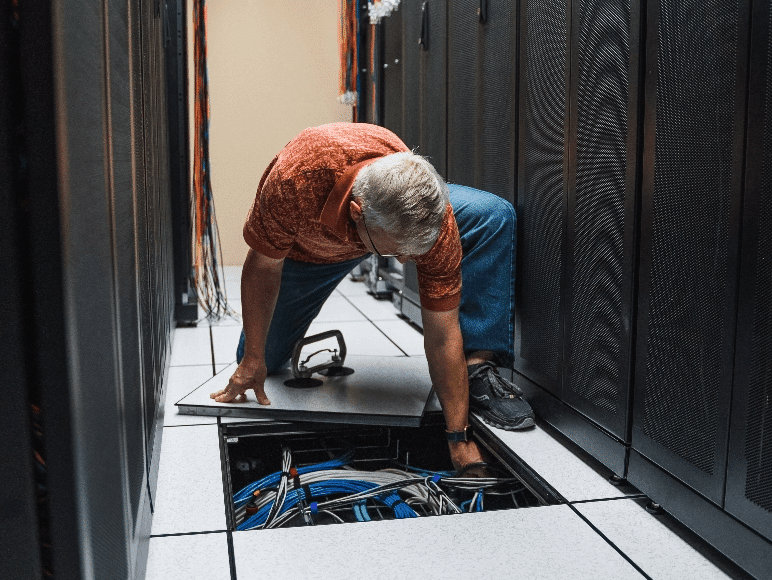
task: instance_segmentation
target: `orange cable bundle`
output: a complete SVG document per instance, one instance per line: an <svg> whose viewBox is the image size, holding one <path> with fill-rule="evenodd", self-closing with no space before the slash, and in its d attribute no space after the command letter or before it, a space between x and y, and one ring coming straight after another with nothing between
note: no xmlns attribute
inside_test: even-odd
<svg viewBox="0 0 772 580"><path fill-rule="evenodd" d="M219 234L216 221L212 188L209 152L209 112L208 77L206 58L206 11L205 0L193 0L195 90L194 101L194 133L193 193L194 197L192 222L194 226L194 258L196 285L199 301L205 309L208 318L218 318L224 315L234 316L235 314L228 304L226 295L221 288L221 266L217 264L222 262Z"/></svg>
<svg viewBox="0 0 772 580"><path fill-rule="evenodd" d="M339 96L338 100L344 104L357 106L357 83L357 60L358 56L357 43L357 34L358 16L357 4L355 0L340 0L339 11L339 26L338 35L340 54Z"/></svg>
<svg viewBox="0 0 772 580"><path fill-rule="evenodd" d="M371 23L369 34L370 41L369 46L369 56L370 66L369 70L372 72L370 85L368 89L370 96L370 110L371 122L377 124L380 120L378 119L377 102L377 97L379 89L377 85L377 81L376 44L376 24Z"/></svg>

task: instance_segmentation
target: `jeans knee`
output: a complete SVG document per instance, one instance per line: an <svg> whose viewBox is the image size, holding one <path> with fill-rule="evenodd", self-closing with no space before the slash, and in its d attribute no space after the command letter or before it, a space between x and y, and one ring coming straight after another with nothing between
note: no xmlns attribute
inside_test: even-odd
<svg viewBox="0 0 772 580"><path fill-rule="evenodd" d="M511 231L513 235L516 230L516 215L514 207L506 200L494 194L483 191L476 190L475 194L469 198L463 209L465 219L473 229L485 230L491 233L505 234Z"/></svg>

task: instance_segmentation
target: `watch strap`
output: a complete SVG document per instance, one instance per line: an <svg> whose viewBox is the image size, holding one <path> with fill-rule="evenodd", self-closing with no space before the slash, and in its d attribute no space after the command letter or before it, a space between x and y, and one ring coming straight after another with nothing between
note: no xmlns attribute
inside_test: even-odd
<svg viewBox="0 0 772 580"><path fill-rule="evenodd" d="M463 430L457 431L445 431L446 439L450 442L466 442L471 440L472 430L472 425L467 425Z"/></svg>

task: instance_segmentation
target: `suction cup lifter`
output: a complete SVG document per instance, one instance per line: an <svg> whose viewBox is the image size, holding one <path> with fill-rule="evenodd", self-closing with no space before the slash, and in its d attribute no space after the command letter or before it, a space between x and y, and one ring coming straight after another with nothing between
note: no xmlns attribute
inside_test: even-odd
<svg viewBox="0 0 772 580"><path fill-rule="evenodd" d="M292 373L295 379L309 379L313 373L325 372L320 374L334 375L345 374L350 374L343 367L347 351L344 339L341 331L337 330L329 331L303 338L296 343L293 353L291 363ZM315 352L310 355L303 361L300 360L302 348L306 345L334 337L338 340L339 350L326 348ZM312 357L323 352L332 352L331 360L321 364L309 367L306 366Z"/></svg>

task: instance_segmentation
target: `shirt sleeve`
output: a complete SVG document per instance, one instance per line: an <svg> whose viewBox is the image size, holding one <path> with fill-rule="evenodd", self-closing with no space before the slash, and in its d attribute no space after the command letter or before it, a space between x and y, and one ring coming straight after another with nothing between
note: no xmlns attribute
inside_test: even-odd
<svg viewBox="0 0 772 580"><path fill-rule="evenodd" d="M422 307L432 311L446 311L454 309L460 304L461 286L461 265L462 251L460 239L452 207L448 204L444 223L437 240L430 251L416 259L420 299Z"/></svg>
<svg viewBox="0 0 772 580"><path fill-rule="evenodd" d="M301 221L298 216L296 197L287 192L276 165L277 158L275 157L265 171L261 179L254 202L250 210L243 228L243 236L249 246L259 252L273 259L281 259L287 256L295 241Z"/></svg>

